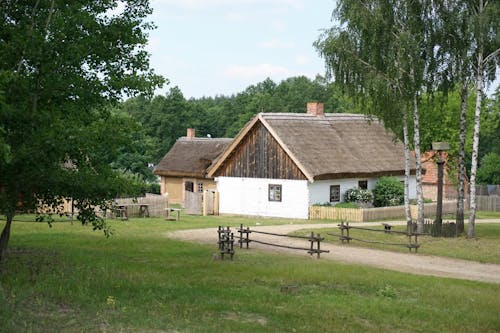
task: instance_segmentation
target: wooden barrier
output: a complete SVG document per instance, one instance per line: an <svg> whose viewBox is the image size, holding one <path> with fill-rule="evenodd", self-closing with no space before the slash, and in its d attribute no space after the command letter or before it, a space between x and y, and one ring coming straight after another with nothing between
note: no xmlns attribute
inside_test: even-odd
<svg viewBox="0 0 500 333"><path fill-rule="evenodd" d="M244 242L248 250L250 242L253 242L265 245L278 247L299 250L303 250L307 251L311 255L316 254L319 259L321 253L329 253L329 250L321 250L321 241L324 240L319 234L315 235L311 232L310 236L298 236L282 234L271 233L262 231L252 230L248 227L244 228L241 223L238 233L240 234L239 239L240 248L242 248ZM254 239L250 239L250 234L253 233L284 237L297 238L301 239L305 239L309 241L309 246L308 248L288 246L270 243L259 240Z"/></svg>
<svg viewBox="0 0 500 333"><path fill-rule="evenodd" d="M309 219L317 219L340 220L355 222L363 222L393 218L398 219L405 218L404 206L381 207L373 208L338 208L334 206L310 206L309 211ZM454 213L456 210L456 200L443 202L443 213L446 214ZM434 216L436 212L436 203L426 203L424 206L424 216L429 217ZM410 205L411 213L412 218L416 218L418 213L418 207L415 205Z"/></svg>
<svg viewBox="0 0 500 333"><path fill-rule="evenodd" d="M383 223L384 229L377 229L371 228L350 226L348 221L346 224L342 221L338 226L341 232L341 234L326 233L329 235L338 237L344 245L345 241L349 244L351 240L374 244L380 244L394 246L403 246L408 248L410 252L414 249L416 254L420 245L418 242L418 235L426 235L428 234L418 233L411 231L412 228L408 228L407 232L397 231L391 230L392 226L386 223ZM375 232L381 232L393 234L400 234L407 235L408 239L408 243L405 244L401 243L394 243L375 241L361 239L352 237L350 234L351 229L361 230Z"/></svg>
<svg viewBox="0 0 500 333"><path fill-rule="evenodd" d="M225 228L219 225L218 230L218 244L220 255L221 260L224 260L224 255L229 254L232 261L234 254L234 234L231 232L229 227Z"/></svg>
<svg viewBox="0 0 500 333"><path fill-rule="evenodd" d="M247 250L251 242L271 246L306 251L311 255L316 254L319 259L321 253L329 253L329 250L321 250L321 243L324 239L319 234L315 235L311 232L310 236L296 236L272 233L254 230L252 230L248 227L244 228L242 224L238 230L239 236L235 236L238 240L241 249L245 243ZM309 241L309 247L298 247L276 244L255 239L250 237L251 233L296 238L305 239ZM233 244L233 232L232 234L229 227L226 228L219 226L218 231L219 239L218 243L222 259L224 254L230 253L232 258L234 253ZM229 247L231 252L227 252L228 245L223 245L229 243L230 243Z"/></svg>
<svg viewBox="0 0 500 333"><path fill-rule="evenodd" d="M492 195L490 196L477 196L476 199L476 203L478 210L488 211L492 211L496 212L500 211L500 196L496 195Z"/></svg>
<svg viewBox="0 0 500 333"><path fill-rule="evenodd" d="M168 197L161 195L148 195L144 197L130 198L120 198L115 200L117 206L127 206L127 217L138 217L144 215L141 211L141 205L148 205L148 210L149 216L154 217L163 217L165 214L165 210L168 206Z"/></svg>

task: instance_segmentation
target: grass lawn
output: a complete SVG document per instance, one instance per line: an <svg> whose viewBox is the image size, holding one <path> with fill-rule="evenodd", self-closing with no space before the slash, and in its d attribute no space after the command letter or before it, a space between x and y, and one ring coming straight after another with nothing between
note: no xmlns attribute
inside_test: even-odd
<svg viewBox="0 0 500 333"><path fill-rule="evenodd" d="M50 229L45 223L15 222L12 227L10 257L0 275L0 332L342 332L498 332L500 328L500 285L450 279L420 276L308 258L278 255L255 251L237 251L234 261L212 260L218 246L186 243L165 238L165 233L172 230L206 226L250 224L255 225L256 219L228 217L183 217L179 222L166 222L161 219L132 219L126 222L111 221L115 234L107 240L103 235L77 223L57 222ZM280 286L297 285L297 292L283 293ZM291 223L291 220L259 220L263 224Z"/></svg>

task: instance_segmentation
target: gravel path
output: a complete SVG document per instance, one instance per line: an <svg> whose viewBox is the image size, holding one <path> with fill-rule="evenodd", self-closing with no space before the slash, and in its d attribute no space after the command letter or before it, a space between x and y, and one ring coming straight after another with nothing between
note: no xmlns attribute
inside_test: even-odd
<svg viewBox="0 0 500 333"><path fill-rule="evenodd" d="M320 255L322 259L338 261L353 264L365 265L385 269L422 275L427 275L496 283L500 283L500 265L494 264L487 264L471 261L409 253L400 253L371 249L355 247L351 245L338 245L323 243L320 248L331 251ZM166 237L187 241L214 244L214 250L217 243L217 228L205 228L177 231L168 233ZM337 224L291 224L289 225L263 226L256 226L251 228L255 230L282 234L286 234L301 229L324 228L334 228ZM288 246L305 247L310 243L300 239L259 234L259 240ZM310 256L306 252L251 243L251 248L294 255ZM405 224L400 222L391 222L391 224ZM484 222L500 222L496 221L482 221ZM370 223L363 223L367 227ZM374 225L380 226L380 222ZM358 225L354 223L350 225Z"/></svg>

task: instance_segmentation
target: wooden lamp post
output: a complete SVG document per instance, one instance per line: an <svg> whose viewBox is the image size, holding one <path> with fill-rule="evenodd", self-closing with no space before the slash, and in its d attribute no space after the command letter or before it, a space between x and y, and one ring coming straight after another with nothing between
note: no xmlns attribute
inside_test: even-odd
<svg viewBox="0 0 500 333"><path fill-rule="evenodd" d="M436 161L438 169L437 207L435 224L437 232L440 236L442 227L442 211L443 189L443 177L444 179L443 171L445 162L442 157L442 152L448 150L449 150L450 146L448 142L432 142L432 149L437 152L437 161Z"/></svg>

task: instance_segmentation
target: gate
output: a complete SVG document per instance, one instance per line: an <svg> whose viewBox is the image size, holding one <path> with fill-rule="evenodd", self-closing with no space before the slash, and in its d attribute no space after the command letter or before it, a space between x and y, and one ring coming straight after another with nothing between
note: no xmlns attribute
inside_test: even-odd
<svg viewBox="0 0 500 333"><path fill-rule="evenodd" d="M185 209L186 214L197 215L201 215L202 213L202 193L195 192L185 191L185 199L184 203Z"/></svg>
<svg viewBox="0 0 500 333"><path fill-rule="evenodd" d="M196 215L205 215L203 216L212 215L218 215L218 192L207 190L202 193L200 192L193 192L185 191L185 202L184 200L185 211L187 214Z"/></svg>

